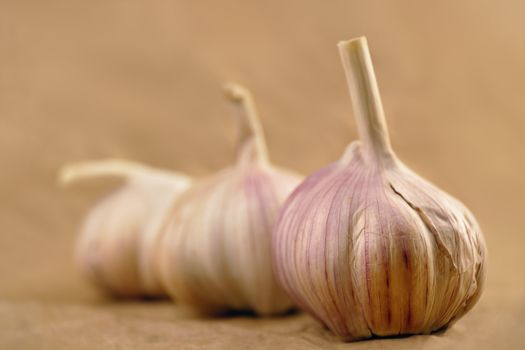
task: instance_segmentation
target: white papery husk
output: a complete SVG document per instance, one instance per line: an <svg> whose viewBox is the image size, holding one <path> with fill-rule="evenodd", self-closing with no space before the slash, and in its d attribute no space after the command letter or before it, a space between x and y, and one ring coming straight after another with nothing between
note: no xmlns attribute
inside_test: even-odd
<svg viewBox="0 0 525 350"><path fill-rule="evenodd" d="M63 172L63 182L79 181L79 179L103 176L116 176L125 177L125 184L98 202L88 213L81 228L75 252L76 261L82 273L92 282L110 294L123 297L152 296L160 296L165 294L159 281L156 263L155 253L161 228L168 213L179 195L190 186L191 180L182 174L157 170L139 164L118 160L104 160L77 164L66 167Z"/></svg>
<svg viewBox="0 0 525 350"><path fill-rule="evenodd" d="M271 257L271 235L278 211L287 196L300 181L301 177L289 171L276 168L268 162L263 138L248 91L237 85L229 86L229 94L234 104L239 103L241 118L241 138L238 148L238 158L236 164L198 182L180 198L172 212L172 216L164 231L159 257L161 274L164 285L177 302L207 313L219 313L227 311L252 311L260 315L265 315L281 313L291 308L292 303L278 284L273 273Z"/></svg>

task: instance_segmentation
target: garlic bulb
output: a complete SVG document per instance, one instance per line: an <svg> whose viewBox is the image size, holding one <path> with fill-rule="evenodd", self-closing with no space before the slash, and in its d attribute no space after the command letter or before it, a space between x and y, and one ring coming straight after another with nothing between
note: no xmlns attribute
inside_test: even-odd
<svg viewBox="0 0 525 350"><path fill-rule="evenodd" d="M397 158L391 148L379 93L365 37L338 44L347 78L361 142L352 142L339 161L312 174L297 188L284 205L273 238L274 265L279 279L291 298L300 306L345 340L404 334L430 333L445 326L456 320L471 308L479 298L484 282L486 249L480 229L473 216L461 203L414 173Z"/></svg>
<svg viewBox="0 0 525 350"><path fill-rule="evenodd" d="M121 160L105 160L68 165L61 170L61 183L66 185L79 180L102 176L117 176L126 178L126 184L97 204L88 214L81 231L76 251L76 259L81 270L91 281L108 292L118 296L157 296L163 294L156 267L157 260L154 254L158 241L160 230L169 210L178 196L190 186L191 180L184 175L150 168L142 165Z"/></svg>
<svg viewBox="0 0 525 350"><path fill-rule="evenodd" d="M236 164L198 182L180 198L172 212L172 216L164 231L159 253L162 282L169 292L179 303L192 306L201 312L218 313L230 310L251 310L260 315L274 314L286 311L291 307L291 302L276 282L271 263L271 233L279 208L287 196L302 179L291 172L276 168L269 163L263 135L250 94L241 86L230 84L225 89L238 118L240 129L240 138L238 142L238 154Z"/></svg>

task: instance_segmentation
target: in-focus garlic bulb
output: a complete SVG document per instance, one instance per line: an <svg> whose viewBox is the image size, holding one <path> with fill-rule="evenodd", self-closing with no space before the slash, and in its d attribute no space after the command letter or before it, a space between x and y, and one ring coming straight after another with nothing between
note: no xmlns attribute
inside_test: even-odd
<svg viewBox="0 0 525 350"><path fill-rule="evenodd" d="M226 87L226 93L236 113L240 127L240 137L236 164L198 182L179 199L172 212L172 216L164 231L159 253L161 275L164 286L177 301L207 313L219 313L230 310L250 310L260 315L276 314L287 310L293 306L274 278L271 260L271 233L279 209L287 196L302 179L289 171L275 168L268 160L263 135L249 91L240 86L229 83Z"/></svg>
<svg viewBox="0 0 525 350"><path fill-rule="evenodd" d="M121 160L104 160L100 161L86 162L66 166L62 169L60 180L65 185L81 180L104 176L118 176L126 179L125 185L103 199L94 206L88 214L83 225L76 249L76 260L81 270L87 278L110 294L127 297L144 296L159 296L165 294L159 282L157 268L157 259L154 254L156 250L160 231L170 209L179 195L190 186L191 180L185 175L151 168L143 165Z"/></svg>
<svg viewBox="0 0 525 350"><path fill-rule="evenodd" d="M358 124L360 141L351 143L340 160L312 174L297 188L284 205L273 238L274 265L279 279L285 289L293 300L338 335L347 340L403 334L429 333L445 326L456 320L471 308L479 298L484 280L486 250L481 231L472 214L458 201L412 172L397 158L391 148L379 93L365 37L341 43L339 47Z"/></svg>

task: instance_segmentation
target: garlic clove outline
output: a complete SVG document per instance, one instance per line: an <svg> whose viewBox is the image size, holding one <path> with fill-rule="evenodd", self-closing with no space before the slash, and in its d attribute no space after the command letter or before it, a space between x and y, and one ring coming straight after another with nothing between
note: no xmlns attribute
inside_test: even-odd
<svg viewBox="0 0 525 350"><path fill-rule="evenodd" d="M273 237L273 256L276 273L283 286L293 300L344 340L355 340L378 336L429 333L451 324L469 310L480 297L485 278L486 248L481 231L474 217L463 204L417 175L402 163L392 150L378 88L366 40L363 37L338 44L346 76L361 140L350 144L339 161L317 171L300 184L283 206Z"/></svg>
<svg viewBox="0 0 525 350"><path fill-rule="evenodd" d="M275 279L271 259L271 233L281 204L302 178L294 172L273 166L269 160L262 130L251 95L247 89L237 84L230 83L225 85L225 93L236 116L239 129L239 138L237 144L237 159L235 164L196 182L192 188L183 194L173 209L171 218L165 227L159 253L159 263L163 284L171 296L179 302L205 313L214 314L230 311L252 311L259 315L268 315L281 313L290 309L293 305Z"/></svg>
<svg viewBox="0 0 525 350"><path fill-rule="evenodd" d="M59 181L62 186L68 186L79 181L110 176L124 178L126 182L120 188L104 198L93 207L86 216L77 244L75 252L76 260L81 272L92 282L110 294L121 297L160 296L165 294L159 281L155 255L163 222L176 199L191 185L192 181L189 177L180 173L167 171L120 159L108 159L104 160L81 162L65 166L61 169Z"/></svg>

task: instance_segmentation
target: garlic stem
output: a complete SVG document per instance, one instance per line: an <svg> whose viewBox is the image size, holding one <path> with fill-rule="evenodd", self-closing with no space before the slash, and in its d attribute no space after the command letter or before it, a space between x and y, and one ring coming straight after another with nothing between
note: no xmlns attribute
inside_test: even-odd
<svg viewBox="0 0 525 350"><path fill-rule="evenodd" d="M119 159L107 159L105 160L80 162L62 167L59 173L59 183L63 186L67 186L78 181L105 176L113 176L126 178L130 178L146 174L157 173L160 175L173 175L177 176L177 173L172 174L162 171L153 169L141 164Z"/></svg>
<svg viewBox="0 0 525 350"><path fill-rule="evenodd" d="M252 143L251 156L255 159L264 162L268 160L268 154L264 135L251 93L244 87L238 84L230 82L225 84L224 89L226 96L229 100L239 124L239 138L237 146L238 157L243 156L245 146L250 142Z"/></svg>
<svg viewBox="0 0 525 350"><path fill-rule="evenodd" d="M383 160L391 157L393 152L391 148L389 136L379 91L366 39L365 37L358 37L360 38L339 42L338 46L352 102L355 117L357 121L359 134L363 152L365 157L372 157L372 160L379 163Z"/></svg>

